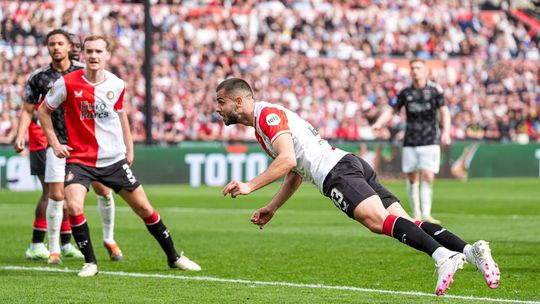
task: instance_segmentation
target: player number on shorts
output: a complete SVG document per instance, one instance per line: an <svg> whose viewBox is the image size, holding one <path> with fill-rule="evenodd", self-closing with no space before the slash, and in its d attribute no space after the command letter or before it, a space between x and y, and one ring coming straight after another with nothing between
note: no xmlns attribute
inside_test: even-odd
<svg viewBox="0 0 540 304"><path fill-rule="evenodd" d="M137 181L136 180L128 164L125 164L124 163L123 168L126 172L126 176L131 183L133 184Z"/></svg>
<svg viewBox="0 0 540 304"><path fill-rule="evenodd" d="M331 198L335 205L340 209L344 211L346 211L348 207L348 204L343 200L344 198L343 193L338 190L335 188L334 187L331 191Z"/></svg>

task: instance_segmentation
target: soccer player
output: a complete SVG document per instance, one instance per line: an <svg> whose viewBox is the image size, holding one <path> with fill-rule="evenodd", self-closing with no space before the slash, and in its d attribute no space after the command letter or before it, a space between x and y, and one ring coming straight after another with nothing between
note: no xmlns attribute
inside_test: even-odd
<svg viewBox="0 0 540 304"><path fill-rule="evenodd" d="M391 236L403 243L428 254L435 260L438 270L438 279L436 287L436 295L443 295L448 288L457 269L461 268L466 260L476 265L482 272L488 285L492 288L498 287L500 275L497 265L492 259L488 242L479 241L473 245L469 245L439 225L426 222L413 222L401 206L398 199L379 183L376 174L368 163L359 157L331 146L318 133L311 125L296 114L280 106L264 102L255 102L252 90L248 83L238 78L231 78L220 83L217 88L217 111L221 116L225 125L238 124L254 127L257 140L273 160L266 170L248 182L233 180L223 188L223 195L230 194L233 198L239 195L247 195L284 176L282 186L267 205L257 210L251 217L251 221L262 229L272 218L276 212L295 192L304 179L311 182L341 210L351 218L359 222L375 233Z"/></svg>
<svg viewBox="0 0 540 304"><path fill-rule="evenodd" d="M44 167L43 190L42 197L46 202L37 206L39 210L46 209L46 221L41 211L36 216L34 233L37 237L32 243L27 251L27 257L32 258L35 254L31 252L38 247L40 258L45 252L38 243L43 241L44 233L37 232L47 229L49 244L48 264L61 264L61 257L84 257L70 242L71 236L71 229L64 206L64 188L65 160L56 157L50 148L41 152L36 152L31 160L31 167ZM29 127L29 123L35 109L39 106L47 92L56 80L64 74L80 69L85 65L70 59L68 55L71 50L70 35L63 30L57 29L48 33L46 37L47 47L52 60L51 64L37 70L29 78L26 89L26 101L24 105L14 149L19 152L23 150L25 145L24 135ZM122 253L115 241L113 236L114 226L114 201L111 190L97 183L94 188L97 194L99 207L104 231L103 238L105 247L109 252L111 260L122 260ZM62 142L66 142L66 136L63 109L61 108L53 113L53 120L55 131ZM37 139L40 133L45 137L38 125L30 125L30 146ZM62 245L60 246L59 237Z"/></svg>
<svg viewBox="0 0 540 304"><path fill-rule="evenodd" d="M406 111L406 128L402 152L402 170L407 176L407 189L412 210L413 216L416 220L421 220L432 223L440 224L439 220L433 218L431 214L432 204L432 186L434 179L440 168L440 149L439 142L444 145L449 145L451 141L450 130L451 120L449 110L445 102L442 89L439 85L428 80L428 73L425 63L422 59L414 58L409 61L412 85L404 88L393 102L393 107L387 107L373 125L373 129L379 130L390 120L394 112L399 112L403 106ZM442 132L439 132L438 112L442 119Z"/></svg>
<svg viewBox="0 0 540 304"><path fill-rule="evenodd" d="M76 64L70 61L67 54L70 47L66 32L59 30L54 30L47 34L46 41L47 47L52 60L51 64L37 70L30 75L26 87L25 103L22 108L17 135L14 145L14 149L18 154L25 149L25 132L29 131L29 138L31 169L31 174L38 176L42 185L42 194L36 208L32 241L26 253L26 257L32 259L47 259L50 264L61 264L60 254L65 257L84 257L70 242L71 236L71 229L64 211L64 203L58 192L63 192L63 183L54 183L54 174L53 162L47 163L47 140L43 132L37 123L37 116L33 116L34 110L40 103L53 82L64 73L80 68L80 64ZM49 236L49 251L43 243L46 230ZM50 193L54 187L55 194ZM63 176L58 180L63 182ZM62 244L60 247L59 238Z"/></svg>
<svg viewBox="0 0 540 304"><path fill-rule="evenodd" d="M83 45L83 52L86 62L85 68L65 75L58 79L47 94L44 101L45 105L38 110L39 119L56 156L60 158L67 158L65 185L65 191L70 221L74 237L85 258L85 263L78 275L82 277L95 276L98 272L97 262L90 237L89 228L84 215L84 200L91 182L98 181L113 189L130 205L133 210L144 222L149 231L159 243L167 257L169 267L193 271L201 271L200 266L176 251L169 231L147 198L145 192L129 167L134 160L133 145L127 115L123 110L123 100L125 89L124 81L104 69L111 56L109 43L104 37L94 35L85 38ZM51 115L59 107L64 107L68 143L64 144L60 141L52 126Z"/></svg>
<svg viewBox="0 0 540 304"><path fill-rule="evenodd" d="M122 252L114 239L115 204L111 189L98 182L92 182L92 187L96 194L98 211L102 225L102 238L104 247L106 248L112 261L119 261L123 260L123 256ZM82 44L79 36L73 33L69 33L69 36L71 44L71 48L69 52L69 58L73 60L79 61Z"/></svg>

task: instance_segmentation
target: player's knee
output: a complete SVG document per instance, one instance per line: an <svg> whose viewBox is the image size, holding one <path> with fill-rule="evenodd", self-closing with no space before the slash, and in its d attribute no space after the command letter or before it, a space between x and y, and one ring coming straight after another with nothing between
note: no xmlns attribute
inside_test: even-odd
<svg viewBox="0 0 540 304"><path fill-rule="evenodd" d="M434 178L435 178L435 174L433 172L429 171L423 171L422 174L422 180L425 181L429 182L433 182Z"/></svg>
<svg viewBox="0 0 540 304"><path fill-rule="evenodd" d="M84 208L82 204L68 203L67 210L68 210L68 214L74 215L78 215L83 213L84 212Z"/></svg>
<svg viewBox="0 0 540 304"><path fill-rule="evenodd" d="M64 194L63 190L54 189L50 189L48 197L53 200L57 201L61 201L64 200Z"/></svg>
<svg viewBox="0 0 540 304"><path fill-rule="evenodd" d="M417 182L418 180L418 175L415 173L409 173L411 174L407 174L407 178L410 183L413 184Z"/></svg>
<svg viewBox="0 0 540 304"><path fill-rule="evenodd" d="M92 184L92 186L96 194L96 195L103 196L108 196L111 191L110 189L102 185L98 184Z"/></svg>
<svg viewBox="0 0 540 304"><path fill-rule="evenodd" d="M96 195L102 196L104 197L108 196L111 191L107 188L101 188L98 190L99 189L95 189Z"/></svg>

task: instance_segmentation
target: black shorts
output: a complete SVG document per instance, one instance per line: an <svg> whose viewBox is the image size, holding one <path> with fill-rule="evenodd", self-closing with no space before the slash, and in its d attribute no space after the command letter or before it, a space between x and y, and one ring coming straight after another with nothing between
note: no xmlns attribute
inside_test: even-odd
<svg viewBox="0 0 540 304"><path fill-rule="evenodd" d="M379 183L375 172L371 166L363 159L353 154L346 154L334 167L327 175L323 184L323 193L333 201L336 206L350 217L353 218L354 210L362 201L371 196L375 195L379 196L385 208L387 208L392 204L399 201L392 193Z"/></svg>
<svg viewBox="0 0 540 304"><path fill-rule="evenodd" d="M41 149L43 150L31 151L30 152L30 171L31 175L38 176L44 176L45 174L46 162L46 149Z"/></svg>
<svg viewBox="0 0 540 304"><path fill-rule="evenodd" d="M117 193L121 190L126 190L130 192L134 191L140 184L136 179L131 170L126 160L124 159L109 166L100 168L92 167L74 163L70 163L66 164L66 168L65 187L71 184L80 184L89 189L91 182L97 181L112 189Z"/></svg>

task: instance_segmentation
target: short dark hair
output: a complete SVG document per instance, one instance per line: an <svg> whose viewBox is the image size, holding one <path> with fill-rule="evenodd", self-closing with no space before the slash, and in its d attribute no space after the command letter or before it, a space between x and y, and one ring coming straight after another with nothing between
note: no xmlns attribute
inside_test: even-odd
<svg viewBox="0 0 540 304"><path fill-rule="evenodd" d="M82 46L83 50L86 43L86 42L90 41L103 40L106 44L106 49L109 53L111 51L110 47L110 43L104 36L100 35L91 35L89 36L84 39L84 41Z"/></svg>
<svg viewBox="0 0 540 304"><path fill-rule="evenodd" d="M419 62L425 65L425 60L418 57L414 57L409 60L409 65L411 65L416 62Z"/></svg>
<svg viewBox="0 0 540 304"><path fill-rule="evenodd" d="M69 35L70 41L73 45L76 42L81 42L80 36L74 33L68 33Z"/></svg>
<svg viewBox="0 0 540 304"><path fill-rule="evenodd" d="M253 97L253 92L251 86L244 80L240 78L230 78L225 80L218 85L216 89L216 93L222 90L224 90L226 95L237 92L242 91L246 93L250 94L251 97Z"/></svg>
<svg viewBox="0 0 540 304"><path fill-rule="evenodd" d="M50 37L54 36L55 35L62 35L67 39L68 43L72 44L71 43L71 39L70 41L69 33L66 31L62 29L55 29L51 31L46 35L46 41L45 39L46 44L48 44Z"/></svg>

